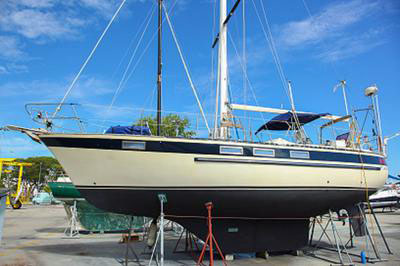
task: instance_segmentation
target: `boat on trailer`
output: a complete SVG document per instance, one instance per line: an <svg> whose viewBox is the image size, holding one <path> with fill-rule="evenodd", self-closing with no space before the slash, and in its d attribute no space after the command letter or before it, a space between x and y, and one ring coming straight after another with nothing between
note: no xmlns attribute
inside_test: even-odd
<svg viewBox="0 0 400 266"><path fill-rule="evenodd" d="M226 36L228 21L241 1L237 1L228 16L226 0L220 0L220 32L214 44L219 46L218 92L220 101L219 112L219 126L213 131L208 139L182 138L162 136L160 131L161 111L161 45L159 37L158 106L157 116L158 126L157 135L97 134L66 134L27 129L13 126L9 127L26 133L38 141L44 143L59 161L83 197L98 208L116 213L157 218L160 214L159 194L164 194L168 200L163 209L167 218L180 224L203 240L207 235L205 202L213 202L213 225L214 235L224 253L296 250L308 244L309 218L324 214L331 210L349 209L375 192L384 184L388 173L379 129L377 139L378 151L363 149L359 142L361 136L352 115L342 116L333 116L329 114L313 114L296 111L291 96L291 109L287 110L235 104L228 101L227 46ZM277 139L264 142L234 141L230 133L235 126L233 119L234 110L275 113L279 115L258 130L287 130L295 136L294 143ZM328 143L311 144L304 132L303 126L316 119L326 119L330 122L322 126L321 130L338 122L349 122L350 129L347 135ZM376 87L366 89L366 95L374 99ZM381 125L378 113L374 104L375 126ZM159 24L164 4L159 0Z"/></svg>

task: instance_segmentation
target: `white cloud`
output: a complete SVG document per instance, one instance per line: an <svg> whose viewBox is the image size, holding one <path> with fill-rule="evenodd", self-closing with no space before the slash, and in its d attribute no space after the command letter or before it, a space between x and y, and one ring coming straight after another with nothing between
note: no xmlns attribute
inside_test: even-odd
<svg viewBox="0 0 400 266"><path fill-rule="evenodd" d="M12 36L0 35L0 58L11 59L17 59L21 58L24 54L25 53L21 50L21 46L17 38L16 38Z"/></svg>
<svg viewBox="0 0 400 266"><path fill-rule="evenodd" d="M321 11L317 13L310 18L290 22L279 27L280 32L278 40L281 47L286 50L301 49L307 49L312 51L315 57L327 62L335 61L355 56L368 51L386 42L384 32L388 29L377 23L370 23L376 21L376 16L382 16L389 12L386 3L373 0L350 0L352 1L338 2L329 5Z"/></svg>
<svg viewBox="0 0 400 266"><path fill-rule="evenodd" d="M38 154L49 154L49 151L45 147L45 146L32 141L27 137L20 136L22 137L16 137L12 136L10 137L5 134L4 133L0 139L0 154L4 157L23 157L27 154L33 153Z"/></svg>
<svg viewBox="0 0 400 266"><path fill-rule="evenodd" d="M44 0L4 0L0 2L0 30L14 35L14 40L18 36L37 41L37 43L44 43L50 40L65 39L70 39L79 36L81 30L85 27L100 19L107 19L115 12L116 8L121 2L120 0L74 0L66 1Z"/></svg>
<svg viewBox="0 0 400 266"><path fill-rule="evenodd" d="M85 103L83 104L82 105L84 110L91 114L92 116L96 118L102 118L98 121L100 121L103 119L118 119L124 118L124 120L119 121L115 121L113 122L129 123L127 120L126 118L131 118L133 119L133 117L138 115L144 109L134 108L130 106L113 106L110 110L109 105L110 104L102 105L104 104L89 103ZM130 122L131 124L133 120Z"/></svg>
<svg viewBox="0 0 400 266"><path fill-rule="evenodd" d="M8 74L9 73L6 67L2 66L0 66L0 75L3 74Z"/></svg>
<svg viewBox="0 0 400 266"><path fill-rule="evenodd" d="M19 74L21 73L25 73L29 72L27 66L23 64L12 63L8 63L10 64L7 64L7 68L10 73L15 73Z"/></svg>
<svg viewBox="0 0 400 266"><path fill-rule="evenodd" d="M121 3L121 1L115 0L79 0L80 4L84 6L95 10L101 14L107 17L111 16L115 11L117 6Z"/></svg>
<svg viewBox="0 0 400 266"><path fill-rule="evenodd" d="M0 0L0 60L4 60L1 73L6 73L7 68L4 64L8 62L13 62L30 59L23 49L27 41L39 45L44 44L50 41L65 40L73 40L81 36L82 30L95 23L100 20L108 20L122 0L70 0L66 1L52 0Z"/></svg>
<svg viewBox="0 0 400 266"><path fill-rule="evenodd" d="M55 1L53 0L15 0L14 3L20 5L33 8L45 8L52 7L55 3Z"/></svg>
<svg viewBox="0 0 400 266"><path fill-rule="evenodd" d="M353 0L351 1L341 2L330 5L320 12L309 18L298 21L290 22L286 24L281 28L280 39L282 43L288 46L301 46L301 45L317 43L331 37L335 37L336 35L340 34L342 30L362 20L377 11L379 3L375 1L357 0Z"/></svg>
<svg viewBox="0 0 400 266"><path fill-rule="evenodd" d="M27 73L28 71L28 67L25 65L13 63L9 63L11 64L1 65L0 66L0 75L3 74L14 74Z"/></svg>
<svg viewBox="0 0 400 266"><path fill-rule="evenodd" d="M35 80L27 82L20 81L14 82L7 82L0 85L0 97L21 96L19 95L29 96L31 100L39 101L37 100L43 101L48 100L55 101L59 101L64 94L70 82L70 80L63 82L57 82L45 80ZM69 99L82 99L108 94L114 92L115 85L108 81L102 79L81 77L81 79L72 90Z"/></svg>
<svg viewBox="0 0 400 266"><path fill-rule="evenodd" d="M386 42L384 41L386 40L376 37L382 32L378 30L372 30L361 35L355 36L351 36L337 40L337 42L335 42L335 46L331 47L330 49L319 54L317 57L323 60L328 62L337 61L346 58L352 57L359 54L363 53Z"/></svg>
<svg viewBox="0 0 400 266"><path fill-rule="evenodd" d="M2 21L3 27L9 31L17 32L25 37L32 39L43 37L55 38L63 36L64 37L69 37L66 35L75 33L74 29L67 23L63 23L57 16L57 14L50 12L44 12L36 10L31 10L27 9L10 13L7 17L3 17Z"/></svg>

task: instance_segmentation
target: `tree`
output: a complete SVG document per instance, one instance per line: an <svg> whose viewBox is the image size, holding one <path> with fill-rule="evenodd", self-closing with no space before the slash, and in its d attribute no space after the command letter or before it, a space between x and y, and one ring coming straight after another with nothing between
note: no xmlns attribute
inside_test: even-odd
<svg viewBox="0 0 400 266"><path fill-rule="evenodd" d="M38 157L31 157L24 159L18 159L22 162L32 163L32 166L28 167L24 167L24 174L28 179L37 182L40 178L43 182L45 176L47 180L53 180L60 174L65 172L59 162L55 158L47 156L42 156Z"/></svg>
<svg viewBox="0 0 400 266"><path fill-rule="evenodd" d="M174 114L170 114L162 118L161 133L162 136L191 138L196 135L195 131L188 130L190 123L188 118L182 118L178 115ZM148 116L142 118L137 121L134 125L141 126L148 126L150 129L152 134L156 134L157 130L157 119L152 116Z"/></svg>
<svg viewBox="0 0 400 266"><path fill-rule="evenodd" d="M34 183L43 182L46 180L54 180L60 173L64 173L64 170L56 159L52 157L43 156L41 157L32 157L24 159L20 158L15 160L18 162L32 163L32 166L23 166L23 177L30 183ZM18 180L19 170L20 170L19 166L3 166L3 171L1 177L0 183L0 187L7 182L10 187L8 188L15 190Z"/></svg>

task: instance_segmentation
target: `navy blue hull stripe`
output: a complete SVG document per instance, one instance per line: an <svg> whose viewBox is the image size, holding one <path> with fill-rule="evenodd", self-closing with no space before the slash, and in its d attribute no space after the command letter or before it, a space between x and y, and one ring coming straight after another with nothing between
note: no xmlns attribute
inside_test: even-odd
<svg viewBox="0 0 400 266"><path fill-rule="evenodd" d="M232 158L194 158L194 161L199 162L225 163L231 163L254 164L261 164L274 165L297 166L312 167L335 168L355 169L374 170L381 170L381 168L379 167L368 166L354 165L332 164L320 163L305 162L291 161L264 160L240 159Z"/></svg>
<svg viewBox="0 0 400 266"><path fill-rule="evenodd" d="M183 187L169 186L164 187L156 186L112 186L90 185L82 185L78 186L75 186L79 189L85 189L124 190L133 190L156 191L176 191L212 191L216 190L231 191L272 191L364 191L367 189L364 187L358 187L322 186L316 186L314 187L306 186L253 186L201 186L191 187L187 186ZM368 189L369 193L374 193L378 189L370 187Z"/></svg>
<svg viewBox="0 0 400 266"><path fill-rule="evenodd" d="M363 155L341 152L319 151L314 151L285 148L276 148L263 145L251 146L244 143L241 145L235 145L235 147L243 147L243 154L238 156L255 156L253 153L253 148L274 149L274 158L287 158L293 160L302 160L304 159L290 158L290 151L305 151L309 152L310 158L306 160L356 163L373 164L382 165L383 163L379 156ZM185 142L183 139L181 142L165 141L158 141L140 140L140 142L145 142L145 150L140 150L140 152L156 152L179 153L201 154L210 155L220 155L228 158L232 156L237 156L239 155L220 154L220 146L230 146L229 141L225 144L221 144L194 142ZM96 149L117 150L132 151L128 150L122 149L122 139L85 138L50 137L40 136L41 140L49 147L58 147L77 148Z"/></svg>

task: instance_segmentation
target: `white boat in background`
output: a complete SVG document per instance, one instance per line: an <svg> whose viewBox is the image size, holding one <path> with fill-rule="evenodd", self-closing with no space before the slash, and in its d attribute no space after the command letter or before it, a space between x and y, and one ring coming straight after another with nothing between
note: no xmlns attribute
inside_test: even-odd
<svg viewBox="0 0 400 266"><path fill-rule="evenodd" d="M208 139L166 137L160 135L161 107L161 53L159 57L158 86L159 90L158 115L159 125L157 135L91 134L66 134L34 130L13 126L8 128L24 132L46 145L59 161L83 197L98 208L112 212L157 218L160 212L159 194L164 194L168 200L163 210L169 219L179 223L204 240L207 234L207 227L203 216L207 215L204 204L209 201L214 203L213 215L219 218L214 220L213 227L216 238L224 252L243 252L295 250L305 246L308 240L309 218L334 210L351 208L382 187L388 174L382 144L379 114L375 100L377 87L366 88L366 96L371 96L375 118L377 151L363 149L359 141L362 137L353 115L335 116L328 114L315 114L296 111L291 96L291 109L287 110L252 106L231 103L228 99L228 74L226 34L228 21L241 1L237 1L228 16L226 0L220 0L220 32L216 40L219 46L218 89L220 102L219 107L219 126L215 128ZM279 114L258 130L287 130L293 133L295 141L272 140L263 142L233 140L231 132L236 126L233 120L235 109ZM303 126L317 119L329 120L321 130L339 122L349 122L349 133L327 143L312 144L306 135ZM159 1L159 22L162 14L162 1Z"/></svg>
<svg viewBox="0 0 400 266"><path fill-rule="evenodd" d="M400 206L400 184L389 184L384 186L384 187L380 189L374 194L369 197L369 202L372 208L382 208L383 210L386 208L399 208Z"/></svg>

